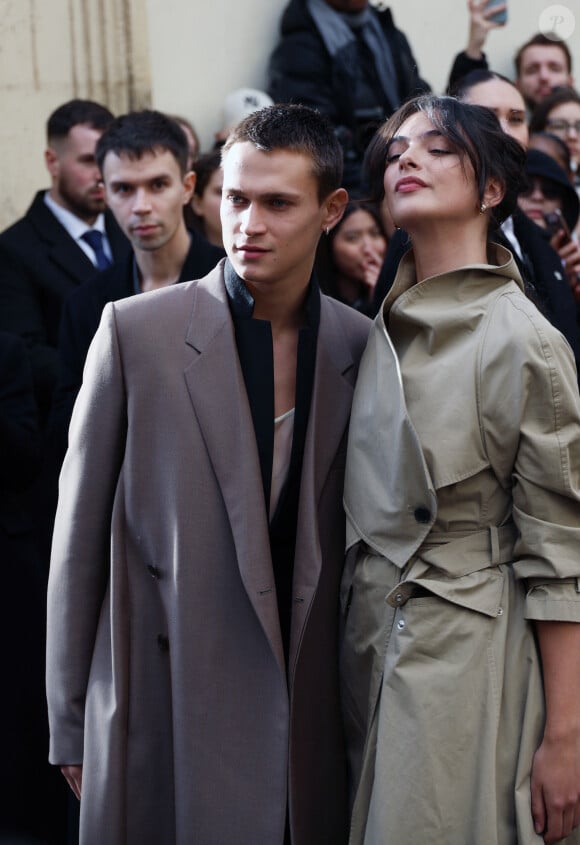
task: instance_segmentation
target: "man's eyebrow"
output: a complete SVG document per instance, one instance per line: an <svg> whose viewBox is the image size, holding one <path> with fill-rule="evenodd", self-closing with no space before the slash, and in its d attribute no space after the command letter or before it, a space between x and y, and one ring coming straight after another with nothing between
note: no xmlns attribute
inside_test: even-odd
<svg viewBox="0 0 580 845"><path fill-rule="evenodd" d="M299 193L286 190L272 191L268 191L258 194L256 198L263 200L281 199L294 200L300 196ZM234 186L229 186L224 183L222 190L224 194L230 193L245 196L247 192Z"/></svg>
<svg viewBox="0 0 580 845"><path fill-rule="evenodd" d="M132 185L140 183L149 184L161 180L170 180L172 175L168 172L162 171L148 177L143 181L140 177L136 180L130 175L118 177L109 181L111 185L123 184L124 185L128 184Z"/></svg>

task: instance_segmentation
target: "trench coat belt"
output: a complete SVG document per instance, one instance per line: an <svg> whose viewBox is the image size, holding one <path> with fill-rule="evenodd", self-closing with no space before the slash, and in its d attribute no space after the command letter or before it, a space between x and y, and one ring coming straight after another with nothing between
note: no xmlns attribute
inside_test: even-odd
<svg viewBox="0 0 580 845"><path fill-rule="evenodd" d="M451 576L458 576L511 561L513 557L513 547L518 535L515 525L511 522L501 526L490 526L475 532L430 533L415 555L422 560L437 567Z"/></svg>
<svg viewBox="0 0 580 845"><path fill-rule="evenodd" d="M431 533L405 568L402 581L391 592L387 598L389 604L400 606L409 599L434 593L457 594L457 589L453 587L454 582L459 588L458 580L468 575L468 582L481 583L481 576L485 575L484 570L495 570L498 566L512 561L514 545L518 535L517 529L513 523L500 526L490 526L474 532ZM486 606L488 602L481 596ZM476 599L475 606L480 603Z"/></svg>

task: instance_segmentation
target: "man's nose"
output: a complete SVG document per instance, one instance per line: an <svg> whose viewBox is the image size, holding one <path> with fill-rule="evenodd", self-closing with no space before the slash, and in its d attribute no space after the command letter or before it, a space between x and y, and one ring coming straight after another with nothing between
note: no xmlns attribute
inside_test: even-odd
<svg viewBox="0 0 580 845"><path fill-rule="evenodd" d="M260 211L256 205L252 203L249 203L242 213L240 223L242 231L249 235L263 230L264 226L263 220Z"/></svg>
<svg viewBox="0 0 580 845"><path fill-rule="evenodd" d="M135 191L133 202L133 209L134 213L143 213L150 210L150 201L148 192L144 188L140 188Z"/></svg>

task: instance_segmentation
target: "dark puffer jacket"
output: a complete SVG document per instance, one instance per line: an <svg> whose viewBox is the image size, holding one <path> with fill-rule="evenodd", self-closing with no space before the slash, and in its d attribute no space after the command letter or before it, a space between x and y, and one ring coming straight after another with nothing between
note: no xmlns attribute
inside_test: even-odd
<svg viewBox="0 0 580 845"><path fill-rule="evenodd" d="M358 57L356 41L351 42L334 55L330 54L314 20L308 10L306 0L290 0L282 16L280 41L270 58L269 75L269 93L275 102L295 102L314 107L328 116L336 128L345 153L345 183L357 183L365 145L370 140L367 127L357 125L355 95L355 69ZM417 94L430 90L429 85L419 76L416 62L406 37L395 25L390 9L380 11L373 8L372 13L376 15L390 47L396 70L398 94L401 102ZM391 113L397 105L392 103ZM383 115L388 118L390 112Z"/></svg>

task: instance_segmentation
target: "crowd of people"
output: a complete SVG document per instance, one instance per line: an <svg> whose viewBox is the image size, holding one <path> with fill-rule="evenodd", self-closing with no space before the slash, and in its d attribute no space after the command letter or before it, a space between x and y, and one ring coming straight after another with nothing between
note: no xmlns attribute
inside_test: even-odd
<svg viewBox="0 0 580 845"><path fill-rule="evenodd" d="M434 95L392 13L364 0L288 0L263 91L242 88L228 95L213 148L203 151L194 124L152 108L116 116L103 104L76 98L57 107L47 120L45 161L50 180L22 217L0 233L0 431L5 463L0 483L0 540L6 577L2 610L8 686L3 698L0 845L248 845L318 845L580 843L580 102L567 43L551 34L533 34L515 52L513 80L490 68L483 48L505 6L470 0L468 45L451 60L447 90Z"/></svg>

